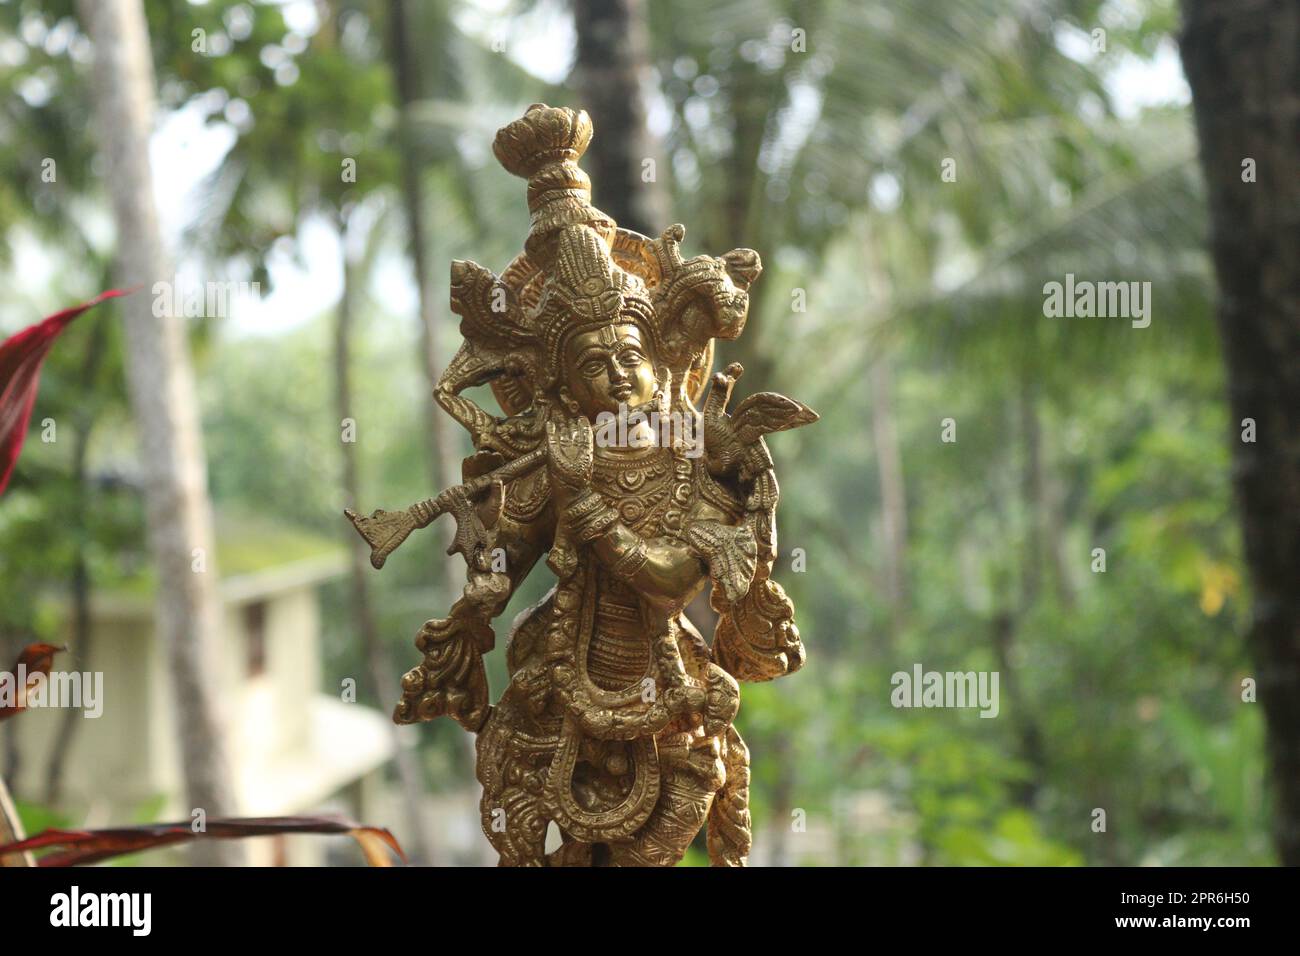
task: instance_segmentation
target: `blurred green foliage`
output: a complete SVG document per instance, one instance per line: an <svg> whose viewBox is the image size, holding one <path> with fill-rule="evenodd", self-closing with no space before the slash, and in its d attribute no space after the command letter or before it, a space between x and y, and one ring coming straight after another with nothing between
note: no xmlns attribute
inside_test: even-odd
<svg viewBox="0 0 1300 956"><path fill-rule="evenodd" d="M780 579L794 598L810 661L795 677L745 689L738 725L753 753L758 850L782 862L959 865L1220 864L1268 862L1261 720L1241 696L1246 593L1228 480L1228 418L1210 302L1200 190L1187 107L1172 103L1118 116L1114 75L1165 55L1176 16L1169 0L920 3L667 1L647 4L657 117L668 162L661 178L694 252L754 246L766 262L744 339L721 347L718 362L744 361L743 391L778 388L815 406L820 424L770 439L782 482ZM290 28L280 7L217 0L201 5L149 2L162 108L202 107L208 125L230 129L234 141L189 218L184 251L210 273L272 281L267 256L285 248L310 270L300 239L305 221L324 217L345 241L350 215L367 203L372 213L355 364L365 498L387 508L429 495L415 316L395 310L374 264L401 260L394 90L383 55L384 3L342 2L313 31ZM85 549L98 587L137 573L143 558L115 326L107 313L79 324L54 351L34 417L94 425L86 475L76 476L65 445L33 442L0 509L0 637L55 633L59 620L38 620L30 594L64 587L76 549ZM344 542L328 315L304 317L286 332L237 338L206 321L200 371L211 484L217 505ZM425 51L415 133L433 222L431 264L445 302L447 259L468 256L500 270L517 249L527 223L522 185L498 168L486 148L493 130L535 100L581 106L569 89L543 82L489 44L547 5L517 4L502 12L422 3L412 25ZM103 201L90 169L85 60L75 56L70 4L0 1L0 80L17 91L0 114L0 224L35 235L65 268L39 303L3 283L6 332L102 285L111 250L71 212ZM381 630L404 666L414 662L413 634L448 601L433 585L440 550L429 535L412 540L376 581ZM1000 671L1001 712L893 709L889 677L918 663L928 670ZM1153 321L1045 318L1042 285L1065 276L1152 283ZM364 668L341 585L326 588L324 687ZM421 738L431 788L462 788L470 778L456 728L442 721ZM887 546L883 462L900 461L906 538L897 555ZM67 157L66 189L43 189L32 168L46 155ZM541 595L549 574L540 566L501 621ZM106 328L95 378L80 375L95 323ZM220 56L191 51L195 28L222 40ZM85 520L71 536L64 515L79 500ZM1103 26L1106 51L1077 52ZM499 653L488 664L496 691L505 679ZM345 158L357 158L356 183L338 177ZM444 343L456 342L455 324L443 310ZM949 417L958 440L940 440Z"/></svg>

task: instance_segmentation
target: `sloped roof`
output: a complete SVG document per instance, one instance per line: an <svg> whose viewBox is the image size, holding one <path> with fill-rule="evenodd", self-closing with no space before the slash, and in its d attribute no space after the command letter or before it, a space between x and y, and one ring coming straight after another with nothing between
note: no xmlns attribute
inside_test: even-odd
<svg viewBox="0 0 1300 956"><path fill-rule="evenodd" d="M340 533L338 539L329 539L312 531L288 525L273 518L248 512L218 510L214 522L220 597L224 603L243 603L306 587L312 587L342 575L348 567L343 535L346 525L340 515ZM92 614L98 617L152 617L156 579L153 568L149 566L133 576L92 592L91 603Z"/></svg>

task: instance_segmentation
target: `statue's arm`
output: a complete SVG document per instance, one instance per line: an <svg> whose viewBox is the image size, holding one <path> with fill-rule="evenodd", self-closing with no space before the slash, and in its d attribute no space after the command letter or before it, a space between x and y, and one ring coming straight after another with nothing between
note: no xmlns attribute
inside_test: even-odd
<svg viewBox="0 0 1300 956"><path fill-rule="evenodd" d="M725 588L736 574L744 576L744 587L753 575L752 544L745 545L748 528L727 528L724 513L704 503L693 511L682 539L667 536L643 537L615 519L589 541L600 562L613 574L624 579L645 598L656 604L681 607L689 603L709 576Z"/></svg>
<svg viewBox="0 0 1300 956"><path fill-rule="evenodd" d="M523 525L500 519L492 530L489 546L469 563L466 587L445 618L430 620L422 627L415 644L423 656L422 661L402 677L402 696L393 715L397 723L410 723L448 715L472 732L478 732L490 712L487 680L481 656L495 647L495 635L490 622L504 610L514 589L525 579L546 546L543 523Z"/></svg>
<svg viewBox="0 0 1300 956"><path fill-rule="evenodd" d="M754 533L747 527L728 527L724 514L710 505L700 504L689 514L681 539L671 536L644 538L619 521L618 513L591 485L593 461L593 435L588 421L584 417L559 425L547 422L548 472L564 537L575 545L588 545L611 574L629 582L643 597L657 604L682 607L690 601L708 575L732 598L743 593L754 576Z"/></svg>
<svg viewBox="0 0 1300 956"><path fill-rule="evenodd" d="M681 542L665 537L644 538L617 521L592 542L592 548L599 561L612 573L626 581L645 598L657 604L686 604L699 588L707 572L705 565Z"/></svg>
<svg viewBox="0 0 1300 956"><path fill-rule="evenodd" d="M544 522L518 523L502 516L491 531L490 543L467 564L466 584L461 597L451 609L451 618L472 619L480 624L479 650L484 654L494 647L494 636L489 623L503 612L514 592L531 571L548 546Z"/></svg>
<svg viewBox="0 0 1300 956"><path fill-rule="evenodd" d="M548 546L545 521L539 520L528 524L518 524L503 520L497 532L496 550L487 556L487 563L491 573L504 573L508 582L507 587L501 588L497 602L487 609L489 619L495 618L502 613L518 586L524 581ZM471 567L470 576L472 581L474 571Z"/></svg>

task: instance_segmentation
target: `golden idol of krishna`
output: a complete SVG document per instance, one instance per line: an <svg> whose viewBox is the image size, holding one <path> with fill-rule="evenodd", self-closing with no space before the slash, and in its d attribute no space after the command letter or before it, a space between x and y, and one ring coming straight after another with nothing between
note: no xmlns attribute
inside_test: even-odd
<svg viewBox="0 0 1300 956"><path fill-rule="evenodd" d="M536 105L496 134L493 152L508 172L526 179L531 225L523 250L499 276L469 260L452 263L451 299L465 340L438 384L434 398L469 432L476 452L464 462L464 483L402 512L348 515L371 546L376 567L412 531L451 511L457 525L453 547L468 563L468 583L447 617L426 622L415 642L424 659L406 675L394 718L403 724L448 715L476 735L483 829L504 865L674 865L705 826L713 865L744 866L751 844L748 750L735 727L741 681L765 681L798 670L805 658L791 603L773 574L778 487L764 435L817 420L809 407L774 393L757 393L728 411L739 364L710 377L715 339L734 339L745 329L750 287L762 270L757 252L739 248L720 256L681 257L684 227L674 224L654 240L623 229L591 204L590 181L577 165L594 132L586 112ZM493 707L481 658L496 644L492 621L543 556L558 583L538 604L517 616L505 648L510 683ZM683 610L706 586L719 619L710 642L692 625ZM502 414L487 411L461 393L488 383ZM548 854L545 834L553 821L562 843ZM648 422L677 422L687 427L652 428Z"/></svg>

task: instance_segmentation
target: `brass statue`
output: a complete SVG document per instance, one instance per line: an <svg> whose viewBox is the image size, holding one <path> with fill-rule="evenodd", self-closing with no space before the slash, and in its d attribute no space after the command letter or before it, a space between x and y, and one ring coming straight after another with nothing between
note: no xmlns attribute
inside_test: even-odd
<svg viewBox="0 0 1300 956"><path fill-rule="evenodd" d="M791 603L775 580L777 484L764 434L816 421L808 406L773 393L758 393L726 411L740 365L710 378L714 338L735 339L746 325L750 286L762 271L758 254L748 249L682 259L683 225L672 225L656 240L623 229L590 203L590 180L576 165L594 133L587 113L538 104L496 134L493 151L506 170L527 180L531 227L522 252L499 276L471 261L452 262L451 307L460 317L463 343L436 388L435 399L472 437L475 453L463 462L464 483L402 512L347 515L370 545L377 569L409 533L449 510L457 523L454 545L468 563L468 584L446 618L427 621L415 641L424 659L404 676L394 721L408 723L449 715L476 736L482 827L504 865L674 865L706 822L708 852L713 865L744 866L751 846L748 751L733 724L739 705L739 681L765 681L799 669L805 658ZM496 706L490 706L482 657L496 642L491 622L542 555L559 581L543 600L514 620L506 652L510 682ZM683 612L707 583L719 619L710 646ZM493 415L460 393L487 383L505 415ZM548 823L556 823L563 843L546 853Z"/></svg>

